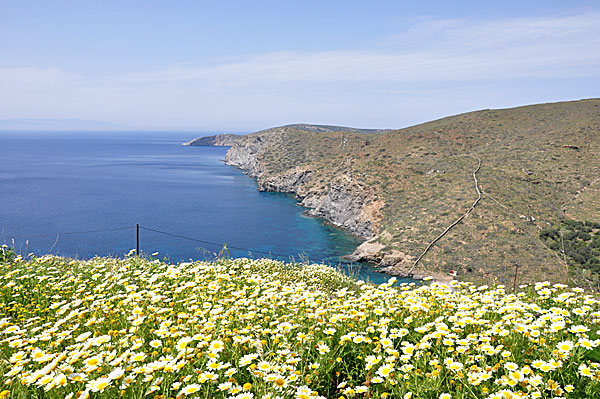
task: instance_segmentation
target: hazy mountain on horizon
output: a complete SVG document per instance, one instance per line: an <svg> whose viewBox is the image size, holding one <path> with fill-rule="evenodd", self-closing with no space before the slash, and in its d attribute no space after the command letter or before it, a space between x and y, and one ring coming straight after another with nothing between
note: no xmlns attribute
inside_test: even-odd
<svg viewBox="0 0 600 399"><path fill-rule="evenodd" d="M120 124L102 121L88 120L73 118L12 118L10 119L0 119L0 130L81 130L114 130L127 129L128 127Z"/></svg>

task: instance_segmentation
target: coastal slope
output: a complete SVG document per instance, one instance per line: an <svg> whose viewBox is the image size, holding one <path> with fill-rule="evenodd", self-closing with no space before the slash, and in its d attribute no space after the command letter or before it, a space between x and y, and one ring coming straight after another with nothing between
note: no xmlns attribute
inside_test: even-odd
<svg viewBox="0 0 600 399"><path fill-rule="evenodd" d="M360 236L365 241L349 258L374 262L390 274L419 276L433 273L454 274L460 279L483 283L517 284L542 280L558 282L577 281L595 281L585 268L576 268L564 255L549 247L539 236L544 229L558 227L566 220L600 221L600 99L591 99L466 113L398 130L369 130L301 124L273 128L243 136L205 138L205 145L219 145L226 140L231 146L225 158L226 163L238 167L257 180L260 190L294 193L309 214L327 219L330 223Z"/></svg>

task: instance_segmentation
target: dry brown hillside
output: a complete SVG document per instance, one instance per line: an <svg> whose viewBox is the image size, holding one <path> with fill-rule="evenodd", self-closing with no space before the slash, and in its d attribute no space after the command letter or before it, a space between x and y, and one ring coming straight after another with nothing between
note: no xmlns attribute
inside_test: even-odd
<svg viewBox="0 0 600 399"><path fill-rule="evenodd" d="M254 175L264 182L275 182L304 173L301 181L289 189L282 183L279 189L295 192L310 205L331 197L332 186L347 184L355 195L362 196L360 205L372 224L371 244L378 250L366 258L391 266L389 271L420 274L457 271L459 279L481 282L496 282L512 286L516 263L519 267L517 283L544 280L583 283L584 274L591 284L594 279L584 265L577 266L559 250L551 249L539 235L546 228L561 228L561 220L600 221L600 99L535 105L509 109L477 111L450 117L399 130L370 133L314 130L293 126L271 129L240 138L239 145L256 150ZM431 247L412 271L414 263L432 241L469 209L478 198L473 173L480 162L476 176L482 196L474 210ZM276 183L261 185L269 189L278 189Z"/></svg>

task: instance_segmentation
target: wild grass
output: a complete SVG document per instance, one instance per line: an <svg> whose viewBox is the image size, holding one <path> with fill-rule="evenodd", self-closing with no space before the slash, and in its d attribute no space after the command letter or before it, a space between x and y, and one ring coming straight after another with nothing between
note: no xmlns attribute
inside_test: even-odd
<svg viewBox="0 0 600 399"><path fill-rule="evenodd" d="M477 286L467 283L392 286L393 281L376 286L353 280L324 265L292 265L270 260L239 259L175 264L134 257L124 259L102 258L82 261L46 256L25 261L21 257L0 263L0 398L139 398L303 398L510 398L591 397L600 390L600 357L599 350L600 302L582 289L544 282L522 287L520 293L510 293L502 286Z"/></svg>

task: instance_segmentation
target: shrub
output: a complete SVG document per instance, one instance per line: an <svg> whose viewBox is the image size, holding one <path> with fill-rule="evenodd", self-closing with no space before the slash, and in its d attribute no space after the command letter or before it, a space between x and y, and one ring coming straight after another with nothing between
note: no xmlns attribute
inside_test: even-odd
<svg viewBox="0 0 600 399"><path fill-rule="evenodd" d="M547 229L543 229L540 233L540 238L544 239L548 238L553 239L559 239L560 235L558 230L551 228Z"/></svg>
<svg viewBox="0 0 600 399"><path fill-rule="evenodd" d="M14 251L15 250L11 248L6 245L2 245L0 248L0 263L8 263L14 261L16 255Z"/></svg>
<svg viewBox="0 0 600 399"><path fill-rule="evenodd" d="M588 232L579 231L576 236L584 241L590 241L592 237Z"/></svg>

